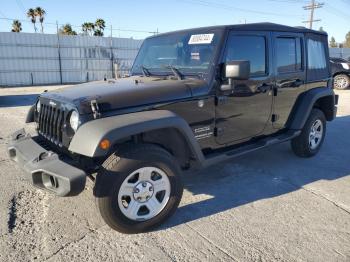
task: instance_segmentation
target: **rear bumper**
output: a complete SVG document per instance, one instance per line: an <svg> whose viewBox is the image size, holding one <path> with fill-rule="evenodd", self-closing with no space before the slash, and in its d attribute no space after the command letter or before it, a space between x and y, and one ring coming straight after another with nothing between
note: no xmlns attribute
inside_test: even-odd
<svg viewBox="0 0 350 262"><path fill-rule="evenodd" d="M25 133L24 128L14 133L7 149L9 157L13 160L25 171L27 179L36 187L47 190L59 196L72 196L77 195L84 190L86 181L86 173L82 170L75 167L59 159L58 155L51 151L48 151L35 142L31 136Z"/></svg>

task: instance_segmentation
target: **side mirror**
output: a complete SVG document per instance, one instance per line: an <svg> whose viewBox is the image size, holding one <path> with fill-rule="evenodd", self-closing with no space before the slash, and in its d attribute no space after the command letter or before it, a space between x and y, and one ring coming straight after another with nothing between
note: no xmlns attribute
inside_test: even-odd
<svg viewBox="0 0 350 262"><path fill-rule="evenodd" d="M235 61L227 62L225 65L225 76L226 78L230 78L234 80L245 80L249 79L250 71L250 62L246 60L239 60Z"/></svg>
<svg viewBox="0 0 350 262"><path fill-rule="evenodd" d="M235 60L237 61L232 61L228 62L224 65L225 77L228 78L228 85L222 85L221 88L222 91L225 91L233 89L233 81L231 80L248 80L250 75L250 62L246 60Z"/></svg>

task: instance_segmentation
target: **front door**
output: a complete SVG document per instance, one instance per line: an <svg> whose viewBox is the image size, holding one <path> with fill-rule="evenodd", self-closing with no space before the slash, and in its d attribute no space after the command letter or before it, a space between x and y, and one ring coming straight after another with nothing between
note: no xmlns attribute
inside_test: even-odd
<svg viewBox="0 0 350 262"><path fill-rule="evenodd" d="M271 130L271 113L272 107L274 78L272 70L270 70L272 61L270 51L270 33L266 32L239 32L231 31L229 35L222 63L237 60L246 60L250 61L251 69L250 79L242 81L238 80L234 81L234 89L230 91L223 91L217 90L216 123L216 139L218 144L231 144L243 142L260 135L264 134L264 130ZM225 78L223 84L228 80Z"/></svg>

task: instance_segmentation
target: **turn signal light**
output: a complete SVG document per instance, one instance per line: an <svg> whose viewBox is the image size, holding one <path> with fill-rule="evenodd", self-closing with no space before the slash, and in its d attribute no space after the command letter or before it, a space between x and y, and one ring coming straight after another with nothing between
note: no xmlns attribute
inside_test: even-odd
<svg viewBox="0 0 350 262"><path fill-rule="evenodd" d="M103 139L100 143L100 148L104 150L106 150L110 148L110 141L107 139Z"/></svg>

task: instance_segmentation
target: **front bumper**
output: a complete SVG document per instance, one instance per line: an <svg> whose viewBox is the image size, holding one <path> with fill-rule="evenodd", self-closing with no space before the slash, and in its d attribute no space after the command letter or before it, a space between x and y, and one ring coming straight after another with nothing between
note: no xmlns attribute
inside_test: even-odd
<svg viewBox="0 0 350 262"><path fill-rule="evenodd" d="M47 190L54 193L59 196L72 196L77 195L84 190L86 181L86 173L82 170L75 167L59 159L58 155L52 151L48 151L42 147L29 135L23 129L13 133L7 149L9 157L16 162L25 172L29 181L36 187Z"/></svg>

